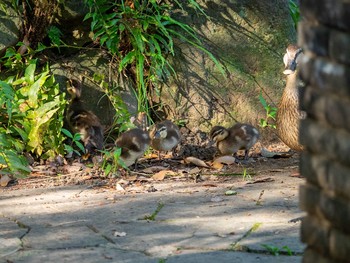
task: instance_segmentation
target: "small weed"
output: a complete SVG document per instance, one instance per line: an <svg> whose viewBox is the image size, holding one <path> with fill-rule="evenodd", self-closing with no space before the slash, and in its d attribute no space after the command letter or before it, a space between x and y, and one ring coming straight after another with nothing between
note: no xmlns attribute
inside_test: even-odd
<svg viewBox="0 0 350 263"><path fill-rule="evenodd" d="M266 102L266 101L262 95L261 93L259 96L259 99L265 110L266 114L265 118L261 118L260 121L259 126L263 128L270 127L275 129L276 127L276 125L272 123L268 122L272 119L274 121L276 120L277 108L272 106Z"/></svg>
<svg viewBox="0 0 350 263"><path fill-rule="evenodd" d="M158 202L158 205L155 211L150 215L146 215L144 218L144 220L155 221L155 219L157 215L164 206L164 204L160 202L159 204Z"/></svg>
<svg viewBox="0 0 350 263"><path fill-rule="evenodd" d="M166 259L159 259L158 263L166 263Z"/></svg>
<svg viewBox="0 0 350 263"><path fill-rule="evenodd" d="M74 153L75 153L79 156L81 156L80 152L78 150L74 149L74 146L77 146L80 151L84 153L85 153L85 148L81 142L81 135L78 133L74 134L74 135L69 131L66 129L62 128L61 131L65 136L71 140L71 143L69 144L64 144L65 151L67 155L71 155Z"/></svg>
<svg viewBox="0 0 350 263"><path fill-rule="evenodd" d="M281 254L285 254L291 256L294 254L288 246L284 246L281 248L276 246L265 244L260 245L265 248L269 253L275 256L277 256Z"/></svg>
<svg viewBox="0 0 350 263"><path fill-rule="evenodd" d="M251 233L257 231L257 229L263 224L261 223L255 223L240 239L235 242L231 244L231 249L235 251L237 251L242 250L242 246L238 243L240 242L244 239L248 237Z"/></svg>
<svg viewBox="0 0 350 263"><path fill-rule="evenodd" d="M256 203L256 205L262 205L262 200L261 202L262 198L263 194L264 194L264 190L262 190Z"/></svg>
<svg viewBox="0 0 350 263"><path fill-rule="evenodd" d="M287 246L283 246L282 249L284 249L286 251L287 255L292 256L293 254L292 250Z"/></svg>
<svg viewBox="0 0 350 263"><path fill-rule="evenodd" d="M243 180L251 180L252 178L250 174L248 173L246 168L243 168Z"/></svg>
<svg viewBox="0 0 350 263"><path fill-rule="evenodd" d="M105 176L107 176L116 172L118 168L123 167L124 169L128 169L124 163L120 158L121 153L122 149L120 148L116 148L112 151L102 151L103 157L102 169L104 172Z"/></svg>
<svg viewBox="0 0 350 263"><path fill-rule="evenodd" d="M62 42L61 38L63 34L59 28L55 26L51 26L48 30L48 36L51 41L53 45L59 47L59 46Z"/></svg>

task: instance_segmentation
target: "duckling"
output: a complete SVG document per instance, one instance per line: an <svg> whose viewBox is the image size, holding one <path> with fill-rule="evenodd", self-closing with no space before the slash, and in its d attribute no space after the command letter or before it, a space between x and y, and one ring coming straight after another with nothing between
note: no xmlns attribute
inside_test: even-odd
<svg viewBox="0 0 350 263"><path fill-rule="evenodd" d="M135 170L137 165L137 160L142 156L149 146L151 140L148 132L143 130L139 128L134 128L123 133L117 138L116 142L116 146L122 149L121 153L120 158L124 163L128 167L135 163Z"/></svg>
<svg viewBox="0 0 350 263"><path fill-rule="evenodd" d="M221 155L233 155L235 156L238 150L245 150L244 161L247 161L249 157L248 158L249 150L252 148L259 138L259 131L253 126L249 124L239 123L230 128L226 128L222 126L214 126L211 130L209 135L211 140L215 143L218 150Z"/></svg>
<svg viewBox="0 0 350 263"><path fill-rule="evenodd" d="M276 118L277 130L279 136L282 141L289 147L293 150L298 151L303 151L303 146L299 142L298 138L299 134L299 125L300 119L305 118L306 113L299 110L299 106L300 88L298 84L297 73L298 59L302 53L302 49L294 45L289 45L286 50L287 51L283 59L285 65L285 69L283 73L286 75L286 86L284 90L280 101L278 106L278 110Z"/></svg>
<svg viewBox="0 0 350 263"><path fill-rule="evenodd" d="M160 159L160 151L173 151L173 155L174 154L174 150L175 148L179 143L181 139L181 133L177 125L172 122L169 120L165 120L163 121L155 124L151 130L150 132L151 142L151 147L156 150L158 151L158 159Z"/></svg>
<svg viewBox="0 0 350 263"><path fill-rule="evenodd" d="M68 80L67 83L67 91L71 96L71 100L69 104L66 116L67 121L71 129L75 133L80 133L82 142L83 141L87 154L92 153L97 150L102 150L103 146L103 128L98 117L92 112L85 109L83 104L80 98L81 96L81 82L74 80Z"/></svg>

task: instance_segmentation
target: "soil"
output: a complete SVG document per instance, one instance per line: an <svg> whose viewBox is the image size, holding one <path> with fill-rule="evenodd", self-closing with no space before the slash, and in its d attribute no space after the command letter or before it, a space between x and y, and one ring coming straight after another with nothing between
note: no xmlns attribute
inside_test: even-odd
<svg viewBox="0 0 350 263"><path fill-rule="evenodd" d="M288 147L275 138L258 142L251 150L248 162L242 162L243 152L238 152L238 161L231 163L232 157L228 160L227 164L213 165L213 160L217 159L215 147L207 147L208 141L207 134L201 131L194 133L186 129L182 129L183 140L176 150L176 155L161 153L162 158L158 159L158 153L149 150L143 158L139 160L137 168L131 167L129 172L120 168L111 176L106 177L100 168L101 164L95 164L77 159L71 160L62 159L45 164L33 163L32 168L32 173L25 179L12 180L6 187L2 188L6 191L19 189L43 188L83 184L89 187L101 187L131 193L138 193L156 191L154 186L158 183L162 183L178 181L184 182L189 181L215 183L248 180L252 182L261 182L273 180L273 174L277 172L284 172L289 176L300 176L298 171L299 159L299 153L290 153ZM269 157L264 154L263 148L268 149ZM273 157L270 153L276 153Z"/></svg>

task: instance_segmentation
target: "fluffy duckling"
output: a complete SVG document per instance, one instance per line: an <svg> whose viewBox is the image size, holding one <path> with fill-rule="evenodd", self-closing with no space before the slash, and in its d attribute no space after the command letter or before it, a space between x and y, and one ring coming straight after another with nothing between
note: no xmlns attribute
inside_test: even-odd
<svg viewBox="0 0 350 263"><path fill-rule="evenodd" d="M238 150L245 150L244 161L248 160L249 151L259 138L259 133L256 128L249 124L237 123L233 127L229 128L225 128L221 126L214 126L211 130L209 135L211 140L215 143L218 150L221 155L236 155Z"/></svg>
<svg viewBox="0 0 350 263"><path fill-rule="evenodd" d="M279 136L282 141L289 147L294 150L299 151L303 151L303 146L300 144L298 139L299 135L299 125L300 119L305 118L305 112L300 111L299 108L300 87L298 84L297 72L298 60L303 50L294 45L289 45L286 50L287 51L283 59L285 66L284 74L286 75L286 86L284 90L280 101L278 106L278 110L276 118L277 130Z"/></svg>
<svg viewBox="0 0 350 263"><path fill-rule="evenodd" d="M158 157L160 160L160 151L174 151L175 148L179 143L181 139L181 133L177 125L176 125L172 122L168 120L163 121L155 124L152 128L150 132L151 142L151 147L156 150L158 151Z"/></svg>
<svg viewBox="0 0 350 263"><path fill-rule="evenodd" d="M83 104L80 98L82 85L80 81L74 80L68 80L67 83L67 91L71 96L71 100L68 107L66 117L68 123L71 129L75 133L81 133L81 140L83 141L86 151L86 153L90 154L96 150L101 150L103 147L103 128L97 116L92 112L85 109Z"/></svg>
<svg viewBox="0 0 350 263"><path fill-rule="evenodd" d="M123 133L117 138L116 143L117 147L122 149L121 153L120 158L124 163L128 167L135 163L135 169L137 164L137 160L142 156L149 146L151 140L149 136L148 132L145 131L139 128L134 128Z"/></svg>

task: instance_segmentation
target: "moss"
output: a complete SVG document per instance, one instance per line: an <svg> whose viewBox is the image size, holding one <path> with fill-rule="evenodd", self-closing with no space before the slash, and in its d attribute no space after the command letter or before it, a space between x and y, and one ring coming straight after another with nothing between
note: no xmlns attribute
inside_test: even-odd
<svg viewBox="0 0 350 263"><path fill-rule="evenodd" d="M177 105L186 105L185 108L180 106L178 114L185 114L187 118L191 118L193 127L203 127L209 123L215 124L220 123L231 123L237 121L245 121L257 124L259 119L264 116L264 110L259 101L258 97L262 89L271 97L271 102L267 97L268 103L277 103L284 87L282 70L283 66L282 58L286 47L290 42L295 42L296 35L286 2L282 0L270 2L256 0L226 1L213 0L209 2L205 1L199 2L211 19L207 20L194 14L179 18L196 27L199 35L204 39L204 46L208 49L225 65L227 76L222 76L208 57L194 49L181 44L180 53L176 56L174 64L181 77L174 82L174 94L183 94L178 97ZM199 107L201 110L192 110L186 106ZM186 10L187 14L191 14L191 10ZM166 101L170 106L172 101ZM182 109L187 108L186 114Z"/></svg>

